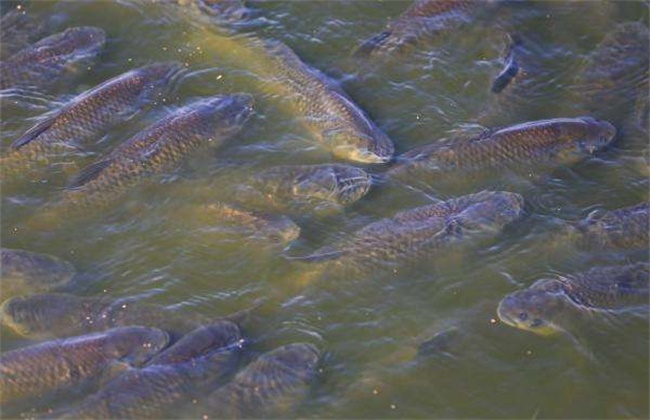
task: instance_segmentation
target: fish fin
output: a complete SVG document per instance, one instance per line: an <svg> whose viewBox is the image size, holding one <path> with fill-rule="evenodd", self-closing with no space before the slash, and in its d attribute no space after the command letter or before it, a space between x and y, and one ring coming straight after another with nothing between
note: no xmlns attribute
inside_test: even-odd
<svg viewBox="0 0 650 420"><path fill-rule="evenodd" d="M60 114L58 111L57 113L39 122L35 125L26 131L21 137L16 140L11 144L11 148L16 150L19 149L33 140L52 126L56 119Z"/></svg>
<svg viewBox="0 0 650 420"><path fill-rule="evenodd" d="M380 45L393 33L388 30L386 30L370 38L362 43L356 50L353 54L354 57L360 58L367 57Z"/></svg>
<svg viewBox="0 0 650 420"><path fill-rule="evenodd" d="M111 159L106 159L96 162L92 163L79 171L77 175L67 184L66 189L73 189L78 188L98 177L103 170L110 165L114 161Z"/></svg>
<svg viewBox="0 0 650 420"><path fill-rule="evenodd" d="M338 258L343 254L341 251L336 249L332 247L323 247L320 251L316 253L303 256L292 256L284 255L284 258L291 261L312 262L319 262L326 261Z"/></svg>

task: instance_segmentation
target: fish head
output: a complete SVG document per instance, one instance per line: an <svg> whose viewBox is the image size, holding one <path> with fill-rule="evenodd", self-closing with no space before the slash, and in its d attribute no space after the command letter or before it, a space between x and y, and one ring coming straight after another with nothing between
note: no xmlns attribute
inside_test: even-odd
<svg viewBox="0 0 650 420"><path fill-rule="evenodd" d="M371 177L363 170L352 166L342 165L323 165L296 178L292 186L292 195L333 202L337 204L346 205L355 202L367 193L371 185Z"/></svg>
<svg viewBox="0 0 650 420"><path fill-rule="evenodd" d="M584 125L581 135L576 136L572 136L576 144L579 153L591 155L612 143L616 135L617 131L615 127L609 122L602 120L598 120L592 117L586 116L580 118L580 119Z"/></svg>
<svg viewBox="0 0 650 420"><path fill-rule="evenodd" d="M56 55L64 55L86 51L92 54L104 46L106 39L106 33L102 28L85 26L87 27L75 27L69 28L62 32L46 38L38 43L46 45L56 52Z"/></svg>
<svg viewBox="0 0 650 420"><path fill-rule="evenodd" d="M288 217L283 215L267 215L266 218L268 221L267 225L257 231L255 238L261 239L271 244L285 247L300 236L301 228Z"/></svg>
<svg viewBox="0 0 650 420"><path fill-rule="evenodd" d="M202 101L199 105L199 112L206 115L206 119L215 121L214 125L217 131L217 137L227 137L235 134L240 131L243 126L252 115L254 108L254 99L252 95L246 94L234 94L230 95L218 95L213 97L206 101Z"/></svg>
<svg viewBox="0 0 650 420"><path fill-rule="evenodd" d="M133 70L133 77L130 78L129 88L135 95L143 95L154 96L162 90L169 87L172 80L180 71L183 67L180 62L158 62Z"/></svg>
<svg viewBox="0 0 650 420"><path fill-rule="evenodd" d="M384 136L370 136L357 130L351 129L338 129L326 131L323 135L325 142L331 146L333 155L339 158L352 161L364 163L384 163L388 162L392 159L394 152L394 146L390 140Z"/></svg>
<svg viewBox="0 0 650 420"><path fill-rule="evenodd" d="M167 347L170 341L170 337L168 333L162 330L155 328L136 326L130 326L126 327L119 327L103 332L107 337L104 347L104 351L118 359L128 360L129 363L135 366L140 366Z"/></svg>
<svg viewBox="0 0 650 420"><path fill-rule="evenodd" d="M566 310L569 300L557 285L548 284L543 287L533 287L512 293L501 300L497 309L497 313L500 320L510 326L535 333L544 336L552 335L565 330L556 322Z"/></svg>
<svg viewBox="0 0 650 420"><path fill-rule="evenodd" d="M268 362L275 366L279 367L280 371L290 373L297 380L306 382L310 380L313 376L321 354L315 345L306 343L293 343L278 348L262 356L261 360Z"/></svg>
<svg viewBox="0 0 650 420"><path fill-rule="evenodd" d="M484 191L475 195L481 199L469 205L456 216L455 220L459 222L463 227L473 231L489 232L493 233L499 231L508 224L518 219L523 214L524 199L520 194L500 191Z"/></svg>

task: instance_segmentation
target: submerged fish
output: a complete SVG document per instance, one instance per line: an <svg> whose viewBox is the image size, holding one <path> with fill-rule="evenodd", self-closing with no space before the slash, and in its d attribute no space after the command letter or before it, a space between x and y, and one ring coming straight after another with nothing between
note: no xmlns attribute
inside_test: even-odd
<svg viewBox="0 0 650 420"><path fill-rule="evenodd" d="M87 61L94 60L103 48L105 43L106 35L102 29L94 27L74 27L45 38L13 55L0 63L0 89L5 89L17 87L34 87L38 88L47 87L54 84L64 75L72 74L83 65L87 65Z"/></svg>
<svg viewBox="0 0 650 420"><path fill-rule="evenodd" d="M497 94L503 91L517 76L520 70L518 51L522 44L521 38L517 35L510 35L510 42L507 47L504 56L504 67L500 73L495 78L491 87L491 92Z"/></svg>
<svg viewBox="0 0 650 420"><path fill-rule="evenodd" d="M443 204L435 204L416 208L398 213L392 218L382 219L359 230L333 246L327 246L306 257L294 257L289 259L312 261L326 261L325 272L329 274L361 274L378 270L393 271L436 254L457 244L470 242L474 239L493 236L500 232L504 226L520 217L523 210L523 199L518 193L483 191L482 192L450 200Z"/></svg>
<svg viewBox="0 0 650 420"><path fill-rule="evenodd" d="M45 208L30 221L40 227L42 222L47 226L60 223L63 215L69 216L71 212L79 215L109 205L131 188L154 175L160 174L175 168L192 153L209 146L219 147L241 130L251 114L253 100L250 95L238 94L236 95L219 95L187 105L171 115L150 126L118 147L105 158L94 163L83 169L70 184L60 200Z"/></svg>
<svg viewBox="0 0 650 420"><path fill-rule="evenodd" d="M600 313L613 314L623 310L637 308L648 308L650 296L650 265L644 262L626 266L596 267L582 273L550 279L541 279L528 288L515 292L505 297L499 304L497 311L499 317L505 324L542 335L549 335L565 330L566 324L571 322L571 318L589 316Z"/></svg>
<svg viewBox="0 0 650 420"><path fill-rule="evenodd" d="M181 335L209 322L209 318L193 313L178 312L161 306L143 303L130 299L114 299L107 297L84 297L62 294L34 294L36 295L18 296L6 300L0 307L0 320L3 326L17 334L32 339L51 339L102 331L112 328L137 324L144 326L161 328L175 336Z"/></svg>
<svg viewBox="0 0 650 420"><path fill-rule="evenodd" d="M217 382L232 370L236 364L243 342L239 329L236 324L225 320L200 328L188 334L166 350L153 358L143 367L130 369L105 384L99 392L86 398L79 404L63 414L63 418L87 419L110 418L120 419L133 418L158 418L169 417L170 411L199 397L203 388L209 384Z"/></svg>
<svg viewBox="0 0 650 420"><path fill-rule="evenodd" d="M415 0L400 16L389 23L386 30L363 42L353 54L358 57L363 57L401 53L424 39L432 37L436 35L456 28L469 21L471 10L476 7L481 7L483 2L463 0Z"/></svg>
<svg viewBox="0 0 650 420"><path fill-rule="evenodd" d="M79 148L84 148L90 140L96 139L112 127L130 118L146 105L155 102L168 86L171 79L182 67L179 63L170 62L153 64L129 71L111 79L77 96L64 106L38 123L12 144L12 148L7 155L0 158L3 177L28 173L37 166L43 166L62 159L67 154L73 153Z"/></svg>
<svg viewBox="0 0 650 420"><path fill-rule="evenodd" d="M321 165L308 165L280 166L265 170L250 177L244 184L236 187L236 199L244 205L257 207L277 211L291 211L301 213L308 211L318 212L323 211L338 210L357 201L367 194L372 184L371 176L362 169L347 165L337 164L325 164Z"/></svg>
<svg viewBox="0 0 650 420"><path fill-rule="evenodd" d="M488 131L475 138L465 139L454 139L431 144L411 150L400 157L399 162L388 171L389 176L407 180L414 178L434 186L438 183L448 182L459 176L458 172L469 173L489 170L501 173L507 170L531 170L533 164L543 168L578 162L611 143L617 131L609 122L596 120L590 117L579 118L562 118L530 122L496 130ZM486 177L478 177L482 182Z"/></svg>
<svg viewBox="0 0 650 420"><path fill-rule="evenodd" d="M29 14L24 10L13 9L4 14L0 20L0 59L5 59L20 50L26 47L32 42L42 36L44 31L44 26L42 21L34 18L33 15Z"/></svg>
<svg viewBox="0 0 650 420"><path fill-rule="evenodd" d="M140 365L167 346L170 337L163 330L133 326L113 329L105 332L51 341L7 352L0 356L0 401L4 404L27 398L38 399L51 392L65 390L99 378L103 371L113 363L124 362L135 365Z"/></svg>
<svg viewBox="0 0 650 420"><path fill-rule="evenodd" d="M68 283L75 273L74 267L68 262L49 255L14 249L0 248L1 259L0 272L0 294L2 300L18 295L32 293L43 293L62 286Z"/></svg>
<svg viewBox="0 0 650 420"><path fill-rule="evenodd" d="M276 349L261 356L236 375L231 382L220 388L207 397L207 406L203 413L203 418L267 418L274 415L285 415L301 401L308 392L310 384L316 374L316 370L320 355L318 349L311 344L299 343L293 343Z"/></svg>

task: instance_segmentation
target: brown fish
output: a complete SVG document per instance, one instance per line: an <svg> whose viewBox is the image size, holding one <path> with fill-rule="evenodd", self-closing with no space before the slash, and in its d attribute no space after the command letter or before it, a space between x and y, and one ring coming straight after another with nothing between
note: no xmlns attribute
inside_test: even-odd
<svg viewBox="0 0 650 420"><path fill-rule="evenodd" d="M3 301L11 297L22 294L47 292L67 284L75 273L75 269L70 263L49 255L14 249L0 248L1 259L0 272L0 294Z"/></svg>

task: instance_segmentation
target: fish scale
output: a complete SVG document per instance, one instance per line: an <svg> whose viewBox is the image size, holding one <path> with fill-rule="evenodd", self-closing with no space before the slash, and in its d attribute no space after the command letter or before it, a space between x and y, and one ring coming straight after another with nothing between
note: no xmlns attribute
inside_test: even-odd
<svg viewBox="0 0 650 420"><path fill-rule="evenodd" d="M647 248L650 241L650 202L645 202L636 205L611 211L599 212L592 214L584 220L569 226L566 234L569 239L573 239L578 246L587 249L599 248L603 249L612 248Z"/></svg>

